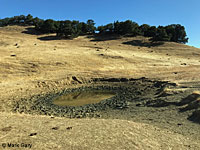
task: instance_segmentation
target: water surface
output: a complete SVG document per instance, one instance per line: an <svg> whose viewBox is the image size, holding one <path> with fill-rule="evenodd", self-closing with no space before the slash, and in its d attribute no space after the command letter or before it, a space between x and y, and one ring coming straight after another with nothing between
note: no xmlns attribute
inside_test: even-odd
<svg viewBox="0 0 200 150"><path fill-rule="evenodd" d="M114 92L108 91L101 91L97 90L99 91L85 91L75 92L63 95L53 100L53 102L55 105L64 106L82 106L88 104L93 104L98 103L103 100L113 97L115 94Z"/></svg>

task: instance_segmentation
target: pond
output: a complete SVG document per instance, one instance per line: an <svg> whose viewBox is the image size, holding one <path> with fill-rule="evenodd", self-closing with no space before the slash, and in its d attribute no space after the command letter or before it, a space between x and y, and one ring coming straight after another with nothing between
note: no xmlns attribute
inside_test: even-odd
<svg viewBox="0 0 200 150"><path fill-rule="evenodd" d="M105 91L98 90L94 91L83 91L75 92L63 95L58 97L53 100L53 104L60 106L82 106L88 104L92 104L99 103L101 101L112 97L115 96L115 93L110 91Z"/></svg>

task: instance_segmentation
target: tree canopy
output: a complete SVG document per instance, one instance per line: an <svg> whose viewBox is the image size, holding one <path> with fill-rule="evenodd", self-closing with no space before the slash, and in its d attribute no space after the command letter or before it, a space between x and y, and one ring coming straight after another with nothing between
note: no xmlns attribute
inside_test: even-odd
<svg viewBox="0 0 200 150"><path fill-rule="evenodd" d="M169 41L181 43L187 43L188 39L186 34L185 27L179 24L173 24L165 26L151 26L147 24L137 25L139 24L131 20L121 21L122 22L117 21L108 24L95 27L95 23L93 19L89 19L86 23L73 20L73 21L68 20L60 21L56 21L52 19L48 19L44 20L37 17L34 18L30 13L26 16L24 15L16 16L8 18L0 19L0 27L11 25L36 26L35 27L36 30L41 32L42 33L56 33L57 36L65 38L74 38L80 35L84 35L93 34L98 31L98 34L116 34L124 36L138 36L138 35L147 37L151 37L152 42L153 41Z"/></svg>

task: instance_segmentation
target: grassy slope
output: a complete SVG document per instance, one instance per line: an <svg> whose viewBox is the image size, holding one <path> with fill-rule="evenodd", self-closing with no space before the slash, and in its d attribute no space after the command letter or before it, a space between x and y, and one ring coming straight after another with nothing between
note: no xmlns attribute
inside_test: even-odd
<svg viewBox="0 0 200 150"><path fill-rule="evenodd" d="M124 38L116 40L98 41L89 41L92 40L83 36L73 40L39 40L38 38L50 35L31 35L20 32L27 30L23 27L19 27L15 26L11 27L0 28L0 92L1 112L5 111L9 111L9 104L11 104L13 99L18 99L22 97L28 97L32 95L53 90L58 90L68 86L72 86L75 82L71 76L75 76L84 83L91 77L131 77L135 78L142 77L155 78L179 82L189 81L194 82L198 81L200 72L200 60L199 62L200 53L199 49L176 43L166 43L162 45L148 48L143 45L136 45L124 44L122 43L135 40L147 41L144 37ZM115 139L115 146L130 146L134 146L140 149L142 145L151 146L155 149L161 146L169 145L164 142L168 141L170 136L174 136L172 145L181 145L180 141L191 142L190 140L180 135L159 130L152 131L153 127L145 124L145 129L142 128L143 125L132 122L128 122L120 120L108 120L92 120L91 132L87 131L88 124L91 124L91 120L79 120L57 119L53 121L51 118L38 116L16 115L8 113L1 113L2 118L1 127L12 126L12 132L2 132L1 140L6 141L9 139L12 141L19 140L27 140L32 142L39 147L41 143L37 141L40 140L47 147L52 148L57 145L64 147L63 138L59 138L63 129L56 131L50 130L51 126L57 124L61 126L66 122L70 121L72 126L80 123L83 126L76 129L77 135L80 139L88 138L87 148L91 146L97 147L90 138L94 132L97 137L97 143L101 146L101 141L109 145ZM40 132L41 130L42 134L38 134L37 138L28 137L24 132ZM66 146L81 144L72 136ZM127 135L124 136L124 141L120 139L125 129ZM98 130L100 127L104 128L105 135ZM26 130L22 131L22 123L24 123ZM66 133L63 137L67 138L69 137ZM151 140L147 142L148 135ZM47 125L44 121L51 122ZM110 138L111 142L105 142ZM126 141L129 143L120 143L120 141L124 142ZM51 144L45 139L47 137ZM37 123L44 127L39 127ZM152 137L154 133L157 137ZM160 143L155 141L160 139ZM147 136L143 139L142 135ZM88 134L84 135L85 131ZM82 147L75 147L81 149Z"/></svg>

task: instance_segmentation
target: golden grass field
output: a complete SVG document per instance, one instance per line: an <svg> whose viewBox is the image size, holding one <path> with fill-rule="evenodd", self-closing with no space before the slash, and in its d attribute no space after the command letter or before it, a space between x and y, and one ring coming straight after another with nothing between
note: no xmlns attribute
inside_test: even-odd
<svg viewBox="0 0 200 150"><path fill-rule="evenodd" d="M102 149L139 149L200 149L200 144L198 139L190 139L189 137L173 132L168 129L163 129L146 123L136 122L119 119L73 119L54 117L11 113L11 107L13 100L18 100L21 98L28 98L37 94L60 90L67 87L74 87L79 86L74 77L84 84L87 84L91 78L122 78L134 78L147 77L145 78L164 80L174 82L181 86L184 82L191 83L195 83L200 81L200 49L181 44L171 42L167 42L158 46L147 46L129 41L142 41L142 43L149 43L148 39L143 37L125 37L120 39L102 40L103 41L94 40L85 36L81 36L73 40L57 40L51 37L55 35L35 35L23 33L27 27L11 26L0 28L0 119L0 144L10 142L13 143L32 143L32 149L59 149L63 150L72 149L76 150L89 149L93 150ZM32 133L37 133L36 135L28 136ZM12 149L24 149L16 147ZM58 127L54 131L53 127ZM0 145L0 149L4 148Z"/></svg>

